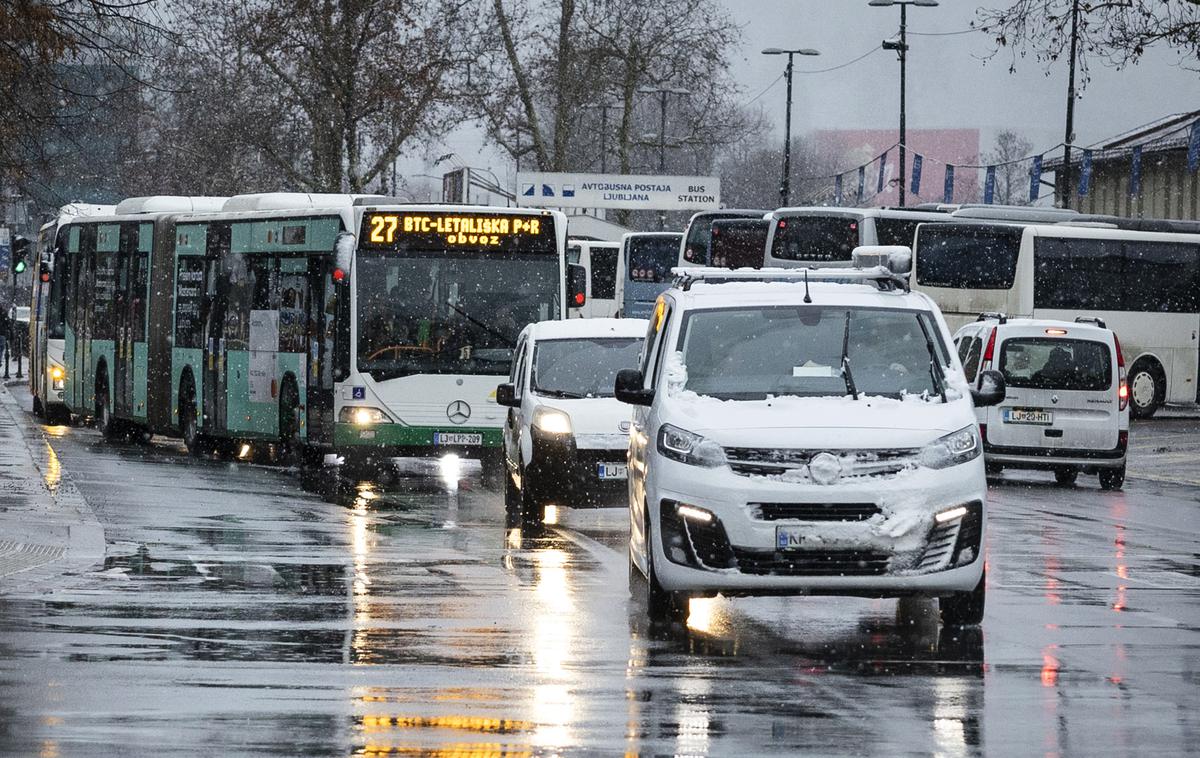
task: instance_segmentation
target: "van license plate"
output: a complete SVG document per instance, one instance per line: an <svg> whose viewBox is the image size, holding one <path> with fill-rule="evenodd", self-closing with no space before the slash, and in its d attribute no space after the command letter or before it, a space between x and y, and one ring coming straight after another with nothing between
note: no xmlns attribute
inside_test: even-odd
<svg viewBox="0 0 1200 758"><path fill-rule="evenodd" d="M1049 425L1053 424L1053 412L1044 410L1015 408L1009 408L1003 410L1002 418L1005 423L1022 424Z"/></svg>
<svg viewBox="0 0 1200 758"><path fill-rule="evenodd" d="M777 550L782 551L797 550L803 546L804 536L801 529L794 527L776 526L776 544Z"/></svg>
<svg viewBox="0 0 1200 758"><path fill-rule="evenodd" d="M483 444L482 434L476 433L456 433L434 432L434 444L438 446L454 445L479 446Z"/></svg>
<svg viewBox="0 0 1200 758"><path fill-rule="evenodd" d="M598 471L598 478L601 480L627 480L627 465L615 463L601 463L597 465Z"/></svg>

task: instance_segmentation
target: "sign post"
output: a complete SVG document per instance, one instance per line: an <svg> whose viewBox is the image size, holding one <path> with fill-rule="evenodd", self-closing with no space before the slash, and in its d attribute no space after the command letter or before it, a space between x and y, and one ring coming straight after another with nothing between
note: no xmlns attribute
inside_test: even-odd
<svg viewBox="0 0 1200 758"><path fill-rule="evenodd" d="M517 178L516 205L530 207L627 209L632 210L715 210L720 208L720 181L717 177L525 172L519 172Z"/></svg>

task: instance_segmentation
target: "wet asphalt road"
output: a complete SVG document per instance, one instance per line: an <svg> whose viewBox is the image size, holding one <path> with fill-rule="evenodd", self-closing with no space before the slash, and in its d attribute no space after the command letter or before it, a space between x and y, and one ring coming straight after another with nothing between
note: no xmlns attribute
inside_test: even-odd
<svg viewBox="0 0 1200 758"><path fill-rule="evenodd" d="M759 755L1184 754L1200 745L1200 494L1195 457L1174 460L1200 440L1200 423L1183 419L1139 425L1133 436L1141 461L1123 493L1103 493L1092 476L1064 491L1035 473L992 483L988 615L980 631L953 634L939 630L930 603L813 598L695 601L688 629L649 630L628 595L622 514L573 514L543 538L522 540L504 532L501 495L468 480L455 491L436 480L406 480L385 490L367 486L336 504L304 492L293 474L275 468L191 460L169 439L146 446L105 444L91 429L53 429L42 474L71 480L105 530L104 562L63 576L49 567L0 579L0 753L16 755L537 755L570 754Z"/></svg>

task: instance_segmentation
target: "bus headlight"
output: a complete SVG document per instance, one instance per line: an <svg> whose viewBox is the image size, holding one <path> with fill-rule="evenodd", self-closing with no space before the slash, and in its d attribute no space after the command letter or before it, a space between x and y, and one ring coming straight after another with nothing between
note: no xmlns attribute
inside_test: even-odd
<svg viewBox="0 0 1200 758"><path fill-rule="evenodd" d="M54 364L48 371L51 381L52 389L56 391L63 391L65 383L65 368Z"/></svg>
<svg viewBox="0 0 1200 758"><path fill-rule="evenodd" d="M351 423L361 426L383 423L391 423L391 419L380 409L362 406L344 406L339 413L339 423Z"/></svg>

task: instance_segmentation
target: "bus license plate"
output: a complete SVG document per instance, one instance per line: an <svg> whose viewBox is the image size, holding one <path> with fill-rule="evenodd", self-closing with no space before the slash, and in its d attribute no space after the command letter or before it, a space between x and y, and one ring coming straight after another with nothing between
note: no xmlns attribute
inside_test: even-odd
<svg viewBox="0 0 1200 758"><path fill-rule="evenodd" d="M1002 419L1005 423L1022 424L1049 425L1053 424L1053 412L1045 410L1015 408L1003 409Z"/></svg>
<svg viewBox="0 0 1200 758"><path fill-rule="evenodd" d="M483 445L482 433L456 433L434 432L434 444L438 446L454 445L475 446Z"/></svg>
<svg viewBox="0 0 1200 758"><path fill-rule="evenodd" d="M782 551L796 550L801 548L804 540L804 536L800 528L794 527L776 526L776 544L777 550Z"/></svg>
<svg viewBox="0 0 1200 758"><path fill-rule="evenodd" d="M627 465L615 463L602 463L598 465L598 476L600 480L627 480Z"/></svg>

